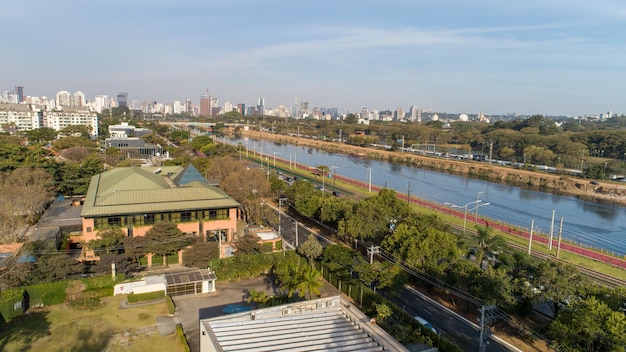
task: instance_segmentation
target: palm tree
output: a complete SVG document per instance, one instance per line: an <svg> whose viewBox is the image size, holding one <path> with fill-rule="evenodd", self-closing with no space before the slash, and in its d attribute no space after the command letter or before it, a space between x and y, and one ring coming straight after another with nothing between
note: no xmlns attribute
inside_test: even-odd
<svg viewBox="0 0 626 352"><path fill-rule="evenodd" d="M258 291L253 289L249 292L249 296L247 300L248 303L254 303L256 309L260 306L258 305L262 305L266 304L269 299L269 297L267 297L266 293L262 291Z"/></svg>
<svg viewBox="0 0 626 352"><path fill-rule="evenodd" d="M308 293L308 298L306 299L311 299L314 294L318 297L321 295L320 289L325 285L320 281L321 275L318 270L312 268L308 268L301 281L297 286L299 292L299 296L306 298Z"/></svg>

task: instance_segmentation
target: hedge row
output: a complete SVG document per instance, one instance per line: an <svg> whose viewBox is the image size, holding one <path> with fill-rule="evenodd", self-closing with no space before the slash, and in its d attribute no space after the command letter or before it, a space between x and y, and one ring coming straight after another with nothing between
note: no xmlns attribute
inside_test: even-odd
<svg viewBox="0 0 626 352"><path fill-rule="evenodd" d="M163 299L165 296L165 290L160 290L162 291L158 291L138 294L129 294L127 295L128 303L134 303L150 301L154 300Z"/></svg>
<svg viewBox="0 0 626 352"><path fill-rule="evenodd" d="M181 324L177 324L176 327L176 333L178 337L183 350L183 352L191 352L189 345L186 338Z"/></svg>
<svg viewBox="0 0 626 352"><path fill-rule="evenodd" d="M4 291L0 294L0 321L8 321L24 313L24 309L14 309L14 305L27 299L30 307L41 306L46 306L60 304L65 301L66 295L67 281L60 281L49 283L39 284L25 287L8 289Z"/></svg>

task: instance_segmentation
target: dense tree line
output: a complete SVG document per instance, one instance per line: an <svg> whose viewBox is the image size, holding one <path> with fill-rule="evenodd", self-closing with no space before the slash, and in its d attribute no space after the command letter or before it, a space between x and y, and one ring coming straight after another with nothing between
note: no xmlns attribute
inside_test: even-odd
<svg viewBox="0 0 626 352"><path fill-rule="evenodd" d="M605 161L607 174L626 174L626 116L617 116L599 122L578 120L556 120L539 115L534 115L529 117L491 123L454 121L446 125L440 120L423 124L395 122L370 121L369 125L357 124L356 116L339 121L331 121L307 119L293 121L286 125L278 119L269 119L260 123L265 126L272 126L279 133L296 133L321 139L336 140L341 135L348 143L367 146L373 143L385 144L395 149L403 145L407 147L416 144L424 146L454 148L467 153L471 151L484 154L495 159L513 162L545 165L562 169L570 168L578 170L582 166L588 177L598 177L598 166L603 173ZM365 134L355 134L358 130Z"/></svg>
<svg viewBox="0 0 626 352"><path fill-rule="evenodd" d="M349 273L356 272L359 278L373 287L394 287L393 283L406 283L406 276L396 264L412 267L432 278L426 285L432 289L450 293L454 304L466 303L469 310L472 302L463 297L470 297L486 304L494 304L508 313L525 317L531 314L534 305L549 302L554 320L546 329L548 337L554 345L569 350L623 351L626 341L626 314L626 292L623 288L611 289L599 286L580 274L575 267L557 262L535 260L525 253L509 250L501 237L493 234L490 228L478 227L478 237L466 238L450 233L448 227L436 215L425 215L412 211L405 202L400 201L393 190L383 189L377 195L358 201L351 201L341 197L333 197L309 186L309 182L297 181L285 192L293 206L299 213L336 226L338 236L347 243L362 242L380 246L386 258L394 259L374 264L355 264L354 253L348 254L342 249L325 248L320 261L333 270L334 275L343 275L348 282L352 277ZM595 330L582 329L578 321L596 319ZM608 319L614 327L598 334L607 324L599 323ZM342 209L329 218L325 209ZM581 335L574 340L563 336Z"/></svg>

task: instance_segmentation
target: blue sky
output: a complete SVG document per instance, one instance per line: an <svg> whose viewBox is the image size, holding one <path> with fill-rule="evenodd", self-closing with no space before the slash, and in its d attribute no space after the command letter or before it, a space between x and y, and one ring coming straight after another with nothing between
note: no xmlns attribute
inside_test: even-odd
<svg viewBox="0 0 626 352"><path fill-rule="evenodd" d="M0 28L3 32L0 83L2 92L22 84L27 95L54 96L60 90L83 91L91 101L96 94L116 95L120 91L129 92L129 100L154 100L165 103L189 98L198 105L200 95L207 89L221 102L256 104L258 97L264 97L268 106L293 105L295 96L315 107L336 107L357 113L364 107L381 110L412 106L454 113L503 113L565 115L594 114L609 111L626 113L626 2L607 0L527 0L523 1L485 0L290 1L252 0L205 1L197 0L55 0L25 0L5 3L0 10Z"/></svg>

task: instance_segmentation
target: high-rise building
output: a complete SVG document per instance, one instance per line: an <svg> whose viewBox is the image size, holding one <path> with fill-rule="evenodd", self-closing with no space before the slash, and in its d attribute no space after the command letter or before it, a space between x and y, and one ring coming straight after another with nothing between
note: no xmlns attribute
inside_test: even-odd
<svg viewBox="0 0 626 352"><path fill-rule="evenodd" d="M265 102L264 98L259 98L258 101L258 108L257 106L258 113L262 116L266 115L265 114Z"/></svg>
<svg viewBox="0 0 626 352"><path fill-rule="evenodd" d="M74 106L82 107L86 106L85 94L82 92L78 91L74 93Z"/></svg>
<svg viewBox="0 0 626 352"><path fill-rule="evenodd" d="M18 99L18 103L22 103L24 100L23 86L16 86L15 89L15 94L16 94Z"/></svg>
<svg viewBox="0 0 626 352"><path fill-rule="evenodd" d="M186 99L185 104L185 112L190 115L193 115L194 113L193 107L192 103L190 99Z"/></svg>
<svg viewBox="0 0 626 352"><path fill-rule="evenodd" d="M415 122L417 119L418 110L417 106L411 106L410 111L410 120L411 122Z"/></svg>
<svg viewBox="0 0 626 352"><path fill-rule="evenodd" d="M93 103L96 112L101 113L104 109L108 109L109 107L108 96L106 95L97 95Z"/></svg>
<svg viewBox="0 0 626 352"><path fill-rule="evenodd" d="M118 106L121 107L128 107L128 93L123 92L119 92L117 96Z"/></svg>
<svg viewBox="0 0 626 352"><path fill-rule="evenodd" d="M59 107L67 106L71 106L72 97L69 91L61 91L57 93L56 98L56 106Z"/></svg>
<svg viewBox="0 0 626 352"><path fill-rule="evenodd" d="M210 106L210 97L206 94L202 94L200 100L200 115L203 116L210 116L211 111Z"/></svg>

